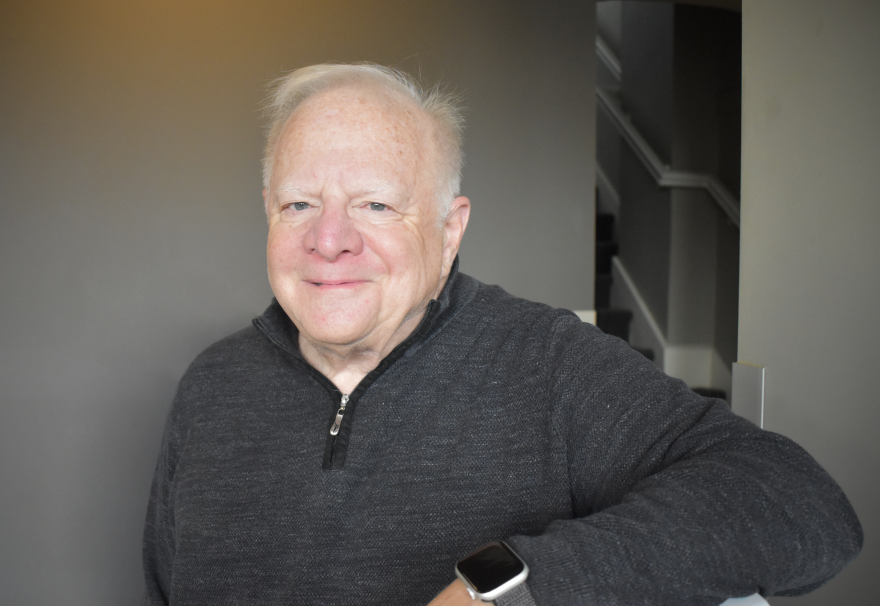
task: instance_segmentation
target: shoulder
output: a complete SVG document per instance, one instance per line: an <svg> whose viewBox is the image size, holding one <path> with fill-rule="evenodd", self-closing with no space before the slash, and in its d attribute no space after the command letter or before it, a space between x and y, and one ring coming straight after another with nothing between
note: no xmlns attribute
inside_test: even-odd
<svg viewBox="0 0 880 606"><path fill-rule="evenodd" d="M278 364L279 353L258 329L251 325L213 343L196 356L185 372L180 381L174 403L174 408L185 409L196 405L219 401L233 386L237 389L246 389L264 381L267 373L271 373Z"/></svg>
<svg viewBox="0 0 880 606"><path fill-rule="evenodd" d="M250 362L255 362L273 350L267 340L252 324L215 342L202 351L193 361L187 371L187 375L204 371L214 371L239 367Z"/></svg>
<svg viewBox="0 0 880 606"><path fill-rule="evenodd" d="M522 328L529 327L537 323L545 328L560 319L564 323L573 321L572 326L581 321L576 316L571 310L555 308L543 303L533 301L516 296L508 292L498 285L488 285L463 274L460 279L471 281L473 294L471 302L467 307L468 315L473 318L492 320L495 324L504 325L515 325Z"/></svg>
<svg viewBox="0 0 880 606"><path fill-rule="evenodd" d="M549 349L573 349L593 347L603 349L614 346L615 342L624 343L616 339L608 336L595 326L584 322L571 310L558 308L512 295L499 286L485 284L465 276L476 283L477 288L463 320L473 323L480 322L490 324L493 328L526 338L535 345L543 346Z"/></svg>
<svg viewBox="0 0 880 606"><path fill-rule="evenodd" d="M604 333L594 325L584 322L570 310L558 308L512 295L499 286L487 285L474 280L477 285L472 301L456 318L457 332L469 335L485 346L494 346L499 349L515 350L517 358L522 364L542 368L548 373L548 377L564 380L600 376L610 379L633 373L657 377L659 371L652 363L622 340Z"/></svg>
<svg viewBox="0 0 880 606"><path fill-rule="evenodd" d="M622 340L606 334L593 325L582 321L571 311L524 299L513 295L498 286L491 286L477 282L478 288L470 306L467 322L474 324L481 323L487 328L487 334L503 334L505 340L515 342L520 357L531 358L530 363L539 364L547 373L550 382L566 390L577 388L607 394L612 391L625 393L627 398L633 398L634 392L646 389L681 391L679 382L668 377L650 361Z"/></svg>

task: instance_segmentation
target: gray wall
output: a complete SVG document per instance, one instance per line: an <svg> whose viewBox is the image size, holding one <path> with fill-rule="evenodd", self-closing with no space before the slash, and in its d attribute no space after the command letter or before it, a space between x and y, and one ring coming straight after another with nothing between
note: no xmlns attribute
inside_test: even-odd
<svg viewBox="0 0 880 606"><path fill-rule="evenodd" d="M877 381L880 340L880 282L877 268L880 257L880 113L880 36L880 3L862 0L743 0L743 110L742 235L739 359L766 366L765 427L796 439L841 483L854 505L866 532L864 551L842 574L823 588L803 598L772 600L773 604L875 606L880 598L880 411Z"/></svg>
<svg viewBox="0 0 880 606"><path fill-rule="evenodd" d="M445 79L465 94L470 111L464 189L474 202L472 222L461 253L464 270L527 297L570 308L592 308L594 120L594 3L442 0L368 0L334 3L295 1L129 3L125 2L6 0L0 8L0 384L0 604L113 605L137 603L142 587L139 567L141 526L162 423L177 382L190 359L207 344L246 324L268 304L259 168L262 130L258 110L265 82L285 70L321 61L371 60Z"/></svg>

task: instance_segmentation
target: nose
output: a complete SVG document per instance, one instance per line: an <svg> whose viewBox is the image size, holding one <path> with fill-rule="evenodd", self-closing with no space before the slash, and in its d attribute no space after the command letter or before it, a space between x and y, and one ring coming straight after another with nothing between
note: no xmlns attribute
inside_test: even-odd
<svg viewBox="0 0 880 606"><path fill-rule="evenodd" d="M309 253L314 253L331 262L347 253L357 256L362 251L363 245L362 237L348 213L347 205L341 204L326 203L322 206L321 211L311 224L303 242Z"/></svg>

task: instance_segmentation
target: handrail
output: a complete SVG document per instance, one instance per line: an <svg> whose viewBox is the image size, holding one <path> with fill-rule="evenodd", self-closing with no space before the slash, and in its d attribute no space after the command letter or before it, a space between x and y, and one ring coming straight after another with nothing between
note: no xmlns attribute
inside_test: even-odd
<svg viewBox="0 0 880 606"><path fill-rule="evenodd" d="M597 86L596 93L600 107L606 111L615 127L660 187L677 188L691 188L704 189L716 202L736 227L740 228L740 201L715 177L708 174L674 170L660 159L637 129L611 94ZM618 78L620 73L620 64L608 46L597 36L597 55Z"/></svg>
<svg viewBox="0 0 880 606"><path fill-rule="evenodd" d="M596 47L597 55L616 80L620 83L622 76L622 67L620 61L613 51L601 37L597 35L596 38Z"/></svg>

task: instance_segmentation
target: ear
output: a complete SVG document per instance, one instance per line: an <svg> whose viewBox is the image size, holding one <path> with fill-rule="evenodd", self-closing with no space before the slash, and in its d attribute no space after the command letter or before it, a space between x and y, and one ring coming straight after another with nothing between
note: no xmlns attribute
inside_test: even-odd
<svg viewBox="0 0 880 606"><path fill-rule="evenodd" d="M457 254L465 231L468 223L471 206L469 199L461 195L453 201L450 212L443 227L445 239L442 262L442 274L444 278L448 275L455 257Z"/></svg>
<svg viewBox="0 0 880 606"><path fill-rule="evenodd" d="M268 221L269 215L269 201L268 197L269 195L268 188L264 188L262 191L262 195L264 202L264 210Z"/></svg>

